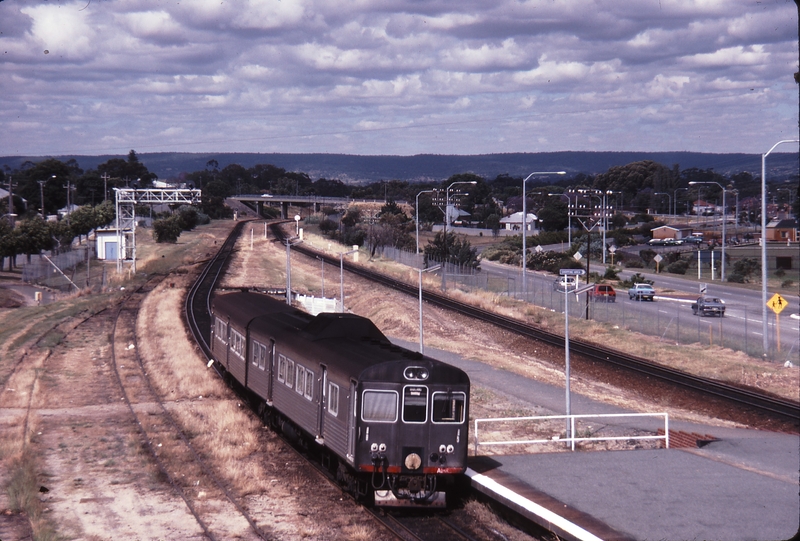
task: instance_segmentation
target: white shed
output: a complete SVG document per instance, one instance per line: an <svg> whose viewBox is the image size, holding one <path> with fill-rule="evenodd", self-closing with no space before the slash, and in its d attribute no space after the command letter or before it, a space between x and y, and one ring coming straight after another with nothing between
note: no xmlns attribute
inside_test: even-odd
<svg viewBox="0 0 800 541"><path fill-rule="evenodd" d="M127 245L127 239L125 234L121 235L122 245L122 251L120 254L118 231L116 227L112 228L97 229L95 232L96 240L96 246L97 258L100 260L111 260L116 261L121 256L125 260L125 249Z"/></svg>

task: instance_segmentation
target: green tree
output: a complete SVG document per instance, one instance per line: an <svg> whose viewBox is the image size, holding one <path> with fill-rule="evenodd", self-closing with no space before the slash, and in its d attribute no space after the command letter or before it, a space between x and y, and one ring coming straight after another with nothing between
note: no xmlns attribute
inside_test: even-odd
<svg viewBox="0 0 800 541"><path fill-rule="evenodd" d="M54 244L51 229L45 221L38 215L34 215L32 218L22 221L14 231L18 240L18 249L17 253L26 254L29 263L31 259L30 256L39 253L44 250L50 250Z"/></svg>
<svg viewBox="0 0 800 541"><path fill-rule="evenodd" d="M8 270L11 271L14 265L15 256L19 253L17 243L18 240L10 223L6 217L0 218L0 270L3 269L5 258L8 258L9 265Z"/></svg>
<svg viewBox="0 0 800 541"><path fill-rule="evenodd" d="M459 237L452 233L447 233L446 238L442 232L438 232L435 236L424 248L424 254L426 262L431 261L444 262L456 265L474 268L478 268L477 249L472 248L468 240Z"/></svg>
<svg viewBox="0 0 800 541"><path fill-rule="evenodd" d="M155 220L153 223L153 237L156 243L176 243L182 231L182 228L179 220L175 215L168 218Z"/></svg>

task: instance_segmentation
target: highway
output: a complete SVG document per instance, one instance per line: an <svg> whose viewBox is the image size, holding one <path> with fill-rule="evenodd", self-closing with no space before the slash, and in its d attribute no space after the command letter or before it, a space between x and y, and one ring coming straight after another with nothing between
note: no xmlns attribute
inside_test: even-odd
<svg viewBox="0 0 800 541"><path fill-rule="evenodd" d="M709 343L746 351L755 357L763 354L761 291L719 281L707 282L707 294L719 297L726 303L726 314L724 318L693 316L690 306L699 294L700 284L695 280L667 273L656 273L641 269L632 269L619 272L620 278L626 279L638 272L653 282L658 294L655 302L641 302L628 299L627 290L617 291L617 303L591 303L589 311L590 319L616 324L641 332L684 343L698 342ZM769 358L782 362L788 360L800 365L800 297L781 291L781 296L789 303L777 319L771 309L767 308L770 349ZM528 291L527 300L536 305L563 312L564 294L553 290L553 282L557 277L549 273L529 271L527 279ZM521 297L521 269L486 261L481 261L482 272L502 277L508 282L508 295ZM570 295L570 315L586 316L586 297L582 294L579 302L574 295ZM594 263L590 268L593 272L602 270L603 265ZM780 333L780 351L775 347ZM768 298L776 292L768 291Z"/></svg>

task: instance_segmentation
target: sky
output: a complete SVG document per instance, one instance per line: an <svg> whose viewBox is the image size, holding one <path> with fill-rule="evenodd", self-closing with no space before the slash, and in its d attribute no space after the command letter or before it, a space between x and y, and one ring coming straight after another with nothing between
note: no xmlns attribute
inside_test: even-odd
<svg viewBox="0 0 800 541"><path fill-rule="evenodd" d="M53 156L172 152L246 152L335 153L367 155L468 154L569 151L673 151L766 153L779 140L798 138L798 36L797 5L790 0L81 0L0 0L0 155ZM775 151L793 151L790 144Z"/></svg>

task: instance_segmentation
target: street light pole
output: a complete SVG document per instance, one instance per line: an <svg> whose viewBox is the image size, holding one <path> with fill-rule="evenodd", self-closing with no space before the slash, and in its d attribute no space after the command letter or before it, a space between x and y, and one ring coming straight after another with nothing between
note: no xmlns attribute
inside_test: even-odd
<svg viewBox="0 0 800 541"><path fill-rule="evenodd" d="M727 189L717 182L711 181L693 181L688 183L689 185L702 184L715 184L722 190L723 196L723 213L722 236L722 252L721 275L721 281L724 282L726 278L725 268L726 264L725 258L726 244L726 228L727 216L726 195ZM712 280L713 278L713 272L712 274Z"/></svg>
<svg viewBox="0 0 800 541"><path fill-rule="evenodd" d="M523 298L527 299L527 275L526 270L527 248L526 244L527 230L527 216L526 193L526 184L528 180L534 176L553 175L566 175L565 171L546 171L542 172L531 172L522 182L522 201L523 205L522 216L522 286Z"/></svg>
<svg viewBox="0 0 800 541"><path fill-rule="evenodd" d="M424 193L433 193L435 190L423 190L417 194L416 199L416 252L414 253L418 254L420 253L419 248L419 219L420 221L419 214L419 196Z"/></svg>
<svg viewBox="0 0 800 541"><path fill-rule="evenodd" d="M762 328L763 354L766 356L769 350L767 308L767 276L766 223L767 208L766 203L767 198L766 187L766 158L775 148L784 143L800 143L800 139L793 140L782 140L773 145L766 153L762 154L761 191L761 267L762 297Z"/></svg>
<svg viewBox="0 0 800 541"><path fill-rule="evenodd" d="M677 189L673 191L673 200L674 204L673 213L676 217L677 215L677 192L681 190L686 190L688 193L688 188L677 188Z"/></svg>
<svg viewBox="0 0 800 541"><path fill-rule="evenodd" d="M452 187L456 185L470 184L473 185L477 184L477 181L455 181L446 188L446 194L444 216L443 238L444 248L444 260L442 264L442 288L445 292L447 287L446 282L446 268L448 256L447 229L449 218L449 192Z"/></svg>
<svg viewBox="0 0 800 541"><path fill-rule="evenodd" d="M340 288L341 310L342 314L345 310L344 301L343 276L343 257L350 254L354 253L358 251L356 248L355 250L351 250L347 252L339 252L340 260Z"/></svg>
<svg viewBox="0 0 800 541"><path fill-rule="evenodd" d="M672 207L672 199L670 195L670 194L663 192L654 192L653 195L666 195L668 198L668 209L671 209Z"/></svg>
<svg viewBox="0 0 800 541"><path fill-rule="evenodd" d="M441 265L437 265L426 269L417 269L419 274L419 353L424 354L423 325L423 300L422 277L423 272L432 272L441 268Z"/></svg>

